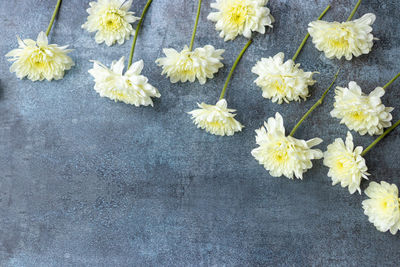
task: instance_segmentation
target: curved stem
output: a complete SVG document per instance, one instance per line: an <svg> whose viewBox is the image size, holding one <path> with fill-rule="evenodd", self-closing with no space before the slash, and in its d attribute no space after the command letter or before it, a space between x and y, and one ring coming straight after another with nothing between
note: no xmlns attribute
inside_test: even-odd
<svg viewBox="0 0 400 267"><path fill-rule="evenodd" d="M219 100L223 99L225 95L227 87L234 71L236 67L241 59L243 55L252 42L252 39L250 39L240 53L234 63L227 78L224 86L220 95L220 96Z"/></svg>
<svg viewBox="0 0 400 267"><path fill-rule="evenodd" d="M149 7L152 2L152 0L148 0L148 1L145 6L143 11L142 12L139 22L137 25L135 32L135 34L131 49L129 58L128 67L128 68L132 65L132 61L134 53L136 43L139 31L142 23L144 19L145 14L146 14Z"/></svg>
<svg viewBox="0 0 400 267"><path fill-rule="evenodd" d="M300 45L292 59L294 62L300 53L302 49L306 43L310 35L308 32ZM323 18L323 17L331 7L329 4L327 7L321 14L318 18L317 20L319 20Z"/></svg>
<svg viewBox="0 0 400 267"><path fill-rule="evenodd" d="M384 84L383 89L385 89L391 85L396 79L400 77L400 73L399 72L396 76L385 85Z"/></svg>
<svg viewBox="0 0 400 267"><path fill-rule="evenodd" d="M192 51L193 49L194 41L197 29L200 13L202 0L199 0L197 12L197 14L194 27L193 30L190 44L189 49L189 51Z"/></svg>
<svg viewBox="0 0 400 267"><path fill-rule="evenodd" d="M380 141L387 135L392 131L399 125L400 125L400 121L399 119L396 123L389 128L381 135L372 143L361 153L361 156L363 156L370 150Z"/></svg>
<svg viewBox="0 0 400 267"><path fill-rule="evenodd" d="M337 78L340 71L340 68L336 73L332 82L328 88L325 91L320 99L312 106L300 120L295 126L289 135L292 136L293 136L299 127L302 123L318 106L322 104L323 101L327 94L334 84Z"/></svg>
<svg viewBox="0 0 400 267"><path fill-rule="evenodd" d="M362 1L363 0L359 0L356 5L354 9L352 11L350 15L347 20L348 21L350 21L353 17L356 12Z"/></svg>
<svg viewBox="0 0 400 267"><path fill-rule="evenodd" d="M56 16L59 10L62 0L58 0L54 11L52 16L50 22L46 31L46 36L48 36L50 32Z"/></svg>

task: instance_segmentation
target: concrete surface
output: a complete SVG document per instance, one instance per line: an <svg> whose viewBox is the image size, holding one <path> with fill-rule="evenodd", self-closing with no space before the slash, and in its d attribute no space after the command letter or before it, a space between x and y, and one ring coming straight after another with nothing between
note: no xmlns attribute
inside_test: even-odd
<svg viewBox="0 0 400 267"><path fill-rule="evenodd" d="M328 60L309 43L297 60L307 70L319 70L318 84L311 89L312 95L309 101L280 106L262 98L260 90L251 82L257 77L249 71L258 59L283 51L291 57L305 34L308 22L315 19L330 2L334 8L325 16L327 20L345 20L355 4L356 0L279 0L268 3L277 22L267 35L255 34L255 41L239 65L228 90L227 99L230 107L238 110L237 118L246 126L243 132L231 137L215 137L195 128L186 112L192 110L198 101L215 102L234 59L246 41L243 37L226 43L219 38L212 22L206 20L211 0L204 2L195 46L211 45L226 49L224 67L213 80L201 87L198 83L172 84L160 74L162 70L153 63L164 47L181 48L189 42L198 1L178 0L154 0L139 35L135 59L144 59L145 67L143 72L160 91L162 95L153 108L146 107L138 108L99 97L93 89L93 80L86 71L91 67L90 59L96 59L108 65L123 55L128 55L131 42L111 47L96 44L93 35L80 28L87 16L88 0L65 0L50 36L50 41L61 45L68 44L76 50L71 54L77 65L62 80L49 83L19 80L7 70L10 65L3 55L17 45L15 34L27 38L36 38L38 32L47 28L56 0L2 0L0 4L1 35L0 136L0 266L253 266L257 265L308 266L399 266L400 236L378 232L363 213L361 202L366 196L352 195L338 186L332 187L321 161L316 161L313 169L306 174L303 181L271 177L249 153L256 146L254 130L278 110L284 117L286 126L289 130L329 84L339 65L343 69L336 84L343 85L354 79L368 92L390 80L400 69L400 21L398 0L364 0L355 18L372 11L377 15L373 33L379 38L370 55L347 61ZM400 185L400 130L396 130L366 156L373 181L385 180ZM332 108L333 90L324 105L315 111L295 135L300 138L322 137L325 142L319 146L322 150L337 137L345 137L347 129L327 114ZM400 118L399 98L400 81L389 89L383 102L396 108L393 115L396 120ZM355 134L356 144L367 146L374 138ZM132 10L140 15L146 0L136 0Z"/></svg>

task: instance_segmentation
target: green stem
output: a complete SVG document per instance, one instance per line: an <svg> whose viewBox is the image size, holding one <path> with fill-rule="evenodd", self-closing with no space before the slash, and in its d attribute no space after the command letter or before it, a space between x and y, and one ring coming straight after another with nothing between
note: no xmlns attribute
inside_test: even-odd
<svg viewBox="0 0 400 267"><path fill-rule="evenodd" d="M362 1L363 0L359 0L356 5L354 9L352 11L350 15L347 20L348 21L350 21L353 17L356 12Z"/></svg>
<svg viewBox="0 0 400 267"><path fill-rule="evenodd" d="M252 39L250 39L244 47L238 56L233 65L227 78L224 86L220 95L220 98L218 99L222 100L224 98L226 91L227 87L235 69L237 66L243 55L252 42Z"/></svg>
<svg viewBox="0 0 400 267"><path fill-rule="evenodd" d="M291 132L290 131L290 136L293 136L299 127L302 123L317 107L322 104L323 101L327 94L334 84L337 78L340 71L340 68L336 73L332 82L330 85L325 91L320 99L311 107L301 119L295 126Z"/></svg>
<svg viewBox="0 0 400 267"><path fill-rule="evenodd" d="M199 0L197 12L197 14L194 27L193 30L190 44L189 49L191 52L193 49L194 41L197 29L200 13L202 0Z"/></svg>
<svg viewBox="0 0 400 267"><path fill-rule="evenodd" d="M135 32L135 34L131 49L129 58L128 67L128 68L132 65L132 61L135 49L135 47L139 31L139 30L144 19L145 14L146 14L149 7L152 2L152 0L148 0L148 1L145 6L143 11L142 12L139 22L137 25Z"/></svg>
<svg viewBox="0 0 400 267"><path fill-rule="evenodd" d="M381 135L372 143L361 153L361 156L363 156L370 150L380 141L387 135L392 131L399 125L400 125L400 120L393 125L389 128Z"/></svg>
<svg viewBox="0 0 400 267"><path fill-rule="evenodd" d="M58 0L54 11L52 16L50 22L46 31L46 36L48 36L50 32L56 16L59 10L62 0Z"/></svg>
<svg viewBox="0 0 400 267"><path fill-rule="evenodd" d="M302 49L306 43L308 39L310 36L310 35L308 32L300 45L292 59L294 62L300 53ZM327 7L321 14L318 18L317 20L319 20L323 18L323 17L331 7L329 4Z"/></svg>
<svg viewBox="0 0 400 267"><path fill-rule="evenodd" d="M396 76L385 85L384 84L383 89L385 89L391 85L396 79L400 77L400 73L399 72Z"/></svg>

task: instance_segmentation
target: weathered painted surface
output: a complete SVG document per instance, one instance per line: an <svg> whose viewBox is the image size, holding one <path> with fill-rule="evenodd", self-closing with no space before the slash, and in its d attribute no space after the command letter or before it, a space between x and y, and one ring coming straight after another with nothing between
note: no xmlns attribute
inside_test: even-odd
<svg viewBox="0 0 400 267"><path fill-rule="evenodd" d="M302 181L271 177L252 157L250 152L255 146L254 130L260 127L265 119L278 111L284 116L286 126L289 130L329 84L338 67L342 68L337 85L344 85L354 79L368 92L385 83L400 70L400 9L397 0L365 0L356 16L372 11L378 16L373 31L378 40L371 54L348 62L327 59L309 42L297 60L306 70L319 71L318 84L312 87L310 101L279 105L262 98L260 90L251 82L257 77L249 71L258 59L283 51L291 57L305 34L308 22L315 19L330 2L334 8L326 15L326 20L345 20L356 0L273 0L269 5L277 22L267 35L255 35L254 42L239 65L228 90L227 99L230 107L237 109L237 117L246 127L243 132L231 137L215 137L195 128L186 112L192 110L198 102L216 102L230 67L246 40L241 38L225 43L219 38L212 22L205 20L210 11L209 0L204 1L196 42L197 47L209 44L226 49L224 60L225 66L214 79L202 87L198 83L171 84L154 62L164 47L181 48L189 42L198 1L176 0L154 0L139 36L135 58L145 61L144 73L163 95L152 108L138 108L99 97L93 89L94 82L87 72L92 58L107 64L123 55L128 56L131 42L111 47L96 44L92 35L79 28L84 23L89 0L65 0L50 36L50 41L61 45L69 44L75 51L71 54L77 65L62 80L53 82L20 81L8 71L9 64L3 55L17 45L15 34L25 38L36 38L37 33L46 28L56 1L44 0L0 1L0 51L0 266L112 266L267 265L284 265L399 266L400 237L378 232L362 213L361 202L366 195L351 194L338 186L332 187L325 168L319 160ZM374 181L386 180L400 185L400 131L396 130L365 157ZM329 116L333 100L333 90L322 107L316 110L295 135L301 138L322 137L321 149L338 137L345 137L347 128ZM400 119L400 81L389 89L384 99L386 105L396 107L393 118ZM355 134L355 143L366 146L374 137ZM140 15L145 0L136 0L132 10Z"/></svg>

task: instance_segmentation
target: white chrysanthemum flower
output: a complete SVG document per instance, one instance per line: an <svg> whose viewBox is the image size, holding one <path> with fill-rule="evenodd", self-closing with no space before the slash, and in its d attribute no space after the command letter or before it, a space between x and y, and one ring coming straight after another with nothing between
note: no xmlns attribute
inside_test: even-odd
<svg viewBox="0 0 400 267"><path fill-rule="evenodd" d="M347 60L351 60L353 56L357 57L363 54L368 54L372 49L374 37L371 33L372 29L371 25L375 22L376 16L369 12L362 17L353 21L338 23L340 22L328 22L320 20L314 21L309 24L308 30L317 49L324 52L326 57L330 59L336 57L338 60L344 56Z"/></svg>
<svg viewBox="0 0 400 267"><path fill-rule="evenodd" d="M285 130L282 116L278 113L276 113L275 117L270 117L267 122L264 122L264 126L257 130L256 131L256 142L259 146L251 151L254 158L269 171L271 176L278 177L283 175L290 179L295 178L302 179L305 172L312 167L312 160L322 158L323 154L321 150L311 148L321 143L322 139L318 138L314 138L308 141L297 139L291 136L285 136Z"/></svg>
<svg viewBox="0 0 400 267"><path fill-rule="evenodd" d="M368 216L370 221L379 231L384 232L389 230L391 234L395 235L399 229L400 231L400 201L398 193L398 189L396 185L381 181L381 183L371 182L367 189L365 190L365 194L370 198L363 201L362 204L364 210L364 214Z"/></svg>
<svg viewBox="0 0 400 267"><path fill-rule="evenodd" d="M330 112L331 116L336 118L341 119L341 123L346 125L350 130L354 130L363 135L367 133L373 135L382 134L384 129L391 126L392 116L390 112L394 109L390 107L385 107L382 103L381 98L385 93L385 89L378 87L368 95L365 95L357 84L358 83L351 81L348 88L337 87L335 91L335 98L334 109Z"/></svg>
<svg viewBox="0 0 400 267"><path fill-rule="evenodd" d="M149 83L147 78L141 74L144 64L142 60L133 63L127 71L123 75L124 65L124 56L118 61L113 61L110 69L97 61L92 61L94 64L93 68L88 71L95 78L95 85L94 89L99 93L101 97L107 97L115 101L119 101L137 106L143 105L144 106L153 105L152 97L160 97L159 91Z"/></svg>
<svg viewBox="0 0 400 267"><path fill-rule="evenodd" d="M223 59L221 55L226 51L222 49L216 49L210 45L206 45L205 47L197 48L191 52L187 46L180 52L173 49L162 49L166 57L157 59L156 63L163 68L162 75L166 74L172 83L189 81L194 82L196 78L199 80L200 84L205 84L208 78L213 78L214 74L218 72L219 68L223 67L221 60Z"/></svg>
<svg viewBox="0 0 400 267"><path fill-rule="evenodd" d="M71 58L66 54L74 50L66 48L69 46L63 46L61 47L55 44L48 44L48 38L44 32L40 32L37 38L37 42L31 39L26 39L22 40L18 37L19 48L13 50L6 54L9 61L14 62L10 68L10 72L15 72L17 77L21 79L25 77L33 81L41 81L45 79L49 81L53 79L57 80L63 78L65 71L70 69L74 64Z"/></svg>
<svg viewBox="0 0 400 267"><path fill-rule="evenodd" d="M220 31L220 37L226 41L235 39L238 35L242 35L250 39L253 31L263 34L265 33L265 27L267 26L272 28L272 24L274 20L270 13L270 11L266 6L269 0L216 0L216 2L211 4L211 7L218 10L217 12L213 12L208 15L209 20L216 22L216 30Z"/></svg>
<svg viewBox="0 0 400 267"><path fill-rule="evenodd" d="M332 144L328 145L327 150L324 154L324 159L323 164L329 168L328 176L331 177L333 186L340 182L342 187L348 187L349 192L352 194L357 190L361 194L360 184L362 178L367 179L367 175L369 175L365 160L361 155L363 150L361 146L354 148L353 138L350 132L348 132L345 143L341 138L337 138Z"/></svg>
<svg viewBox="0 0 400 267"><path fill-rule="evenodd" d="M129 10L132 4L132 0L99 0L96 2L89 2L90 8L86 9L89 14L86 22L81 26L89 32L96 32L95 39L98 44L105 42L109 47L117 42L122 45L126 40L129 40L130 36L134 34L132 24L140 18L134 16L134 12L130 12Z"/></svg>
<svg viewBox="0 0 400 267"><path fill-rule="evenodd" d="M291 101L300 101L301 99L305 100L309 95L308 86L314 85L316 81L311 78L315 72L305 72L300 68L300 64L296 64L291 59L284 62L284 53L279 53L273 57L263 58L252 68L252 72L260 76L254 81L263 91L263 97L271 100L280 104L284 101L287 103Z"/></svg>
<svg viewBox="0 0 400 267"><path fill-rule="evenodd" d="M217 101L216 105L210 105L203 103L197 105L201 109L196 109L187 113L192 115L193 122L197 125L198 128L204 129L208 132L215 135L226 136L224 135L231 136L236 132L241 131L244 126L234 118L237 114L233 114L236 110L227 108L227 101L224 99Z"/></svg>

